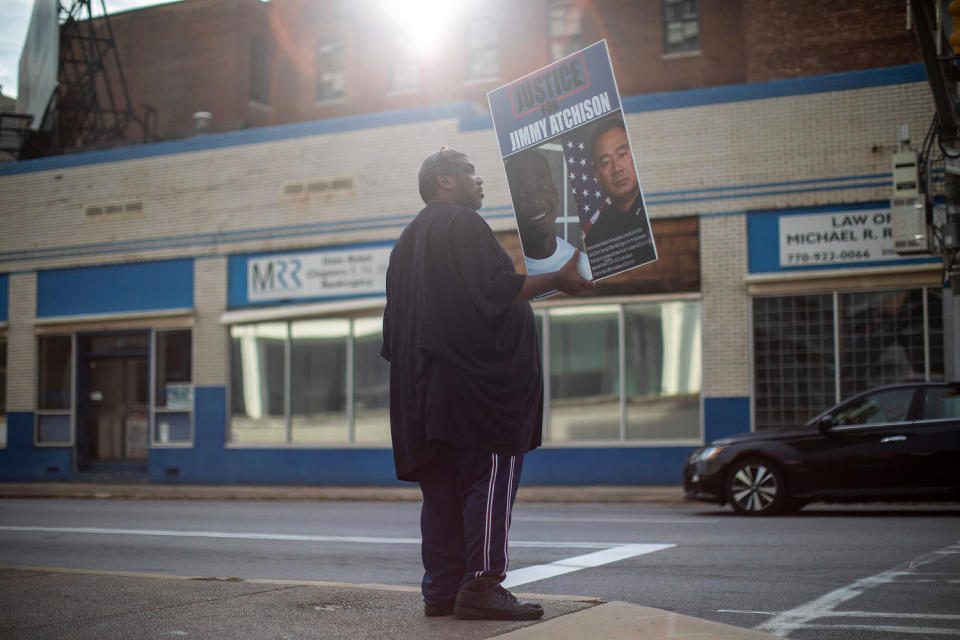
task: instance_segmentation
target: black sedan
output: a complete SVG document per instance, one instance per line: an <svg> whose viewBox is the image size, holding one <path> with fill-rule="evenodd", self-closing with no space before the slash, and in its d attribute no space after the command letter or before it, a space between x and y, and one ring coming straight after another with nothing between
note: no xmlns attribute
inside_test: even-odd
<svg viewBox="0 0 960 640"><path fill-rule="evenodd" d="M819 415L799 429L748 433L718 440L693 452L687 459L683 474L685 496L689 499L731 505L738 514L769 515L797 509L814 501L960 500L960 382L895 384L873 389L854 396Z"/></svg>

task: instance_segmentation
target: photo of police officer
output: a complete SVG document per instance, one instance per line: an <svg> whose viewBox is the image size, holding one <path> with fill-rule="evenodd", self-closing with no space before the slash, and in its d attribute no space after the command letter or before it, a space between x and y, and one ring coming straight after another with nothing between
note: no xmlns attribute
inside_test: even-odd
<svg viewBox="0 0 960 640"><path fill-rule="evenodd" d="M542 151L534 148L507 158L505 165L523 251L527 272L532 275L557 271L574 255L576 248L572 243L557 234L557 218L563 204L549 164ZM578 270L584 279L591 280L591 273L588 258L582 250L578 257Z"/></svg>
<svg viewBox="0 0 960 640"><path fill-rule="evenodd" d="M590 151L596 180L606 197L592 223L586 228L585 245L594 274L599 277L641 265L656 259L656 251L652 240L628 137L622 116L618 113L606 117L595 125L590 135Z"/></svg>

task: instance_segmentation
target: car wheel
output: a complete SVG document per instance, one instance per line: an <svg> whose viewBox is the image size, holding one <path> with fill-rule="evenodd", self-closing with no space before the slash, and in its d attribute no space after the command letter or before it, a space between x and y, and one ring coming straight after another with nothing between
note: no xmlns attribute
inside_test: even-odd
<svg viewBox="0 0 960 640"><path fill-rule="evenodd" d="M787 496L782 474L774 464L761 458L745 458L734 463L727 477L726 486L730 503L736 513L747 515L772 515L782 512L785 508Z"/></svg>

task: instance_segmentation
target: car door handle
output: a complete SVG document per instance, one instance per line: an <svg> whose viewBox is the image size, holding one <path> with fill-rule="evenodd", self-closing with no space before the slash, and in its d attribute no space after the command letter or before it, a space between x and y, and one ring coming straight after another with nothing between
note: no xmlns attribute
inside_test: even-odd
<svg viewBox="0 0 960 640"><path fill-rule="evenodd" d="M907 440L907 436L903 435L897 435L893 436L884 437L881 441L881 443L902 442Z"/></svg>

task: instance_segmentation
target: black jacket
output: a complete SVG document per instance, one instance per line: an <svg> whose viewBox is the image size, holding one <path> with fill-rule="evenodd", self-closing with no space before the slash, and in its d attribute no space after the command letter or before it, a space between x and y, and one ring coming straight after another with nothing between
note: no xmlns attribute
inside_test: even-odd
<svg viewBox="0 0 960 640"><path fill-rule="evenodd" d="M416 469L434 456L434 442L449 442L505 455L520 455L542 444L542 376L539 343L533 314L528 302L514 304L525 277L516 273L511 258L501 246L488 225L477 212L460 206L436 204L425 207L403 232L391 254L387 275L387 303L384 314L382 355L391 362L390 391L391 432L398 479L416 481Z"/></svg>

